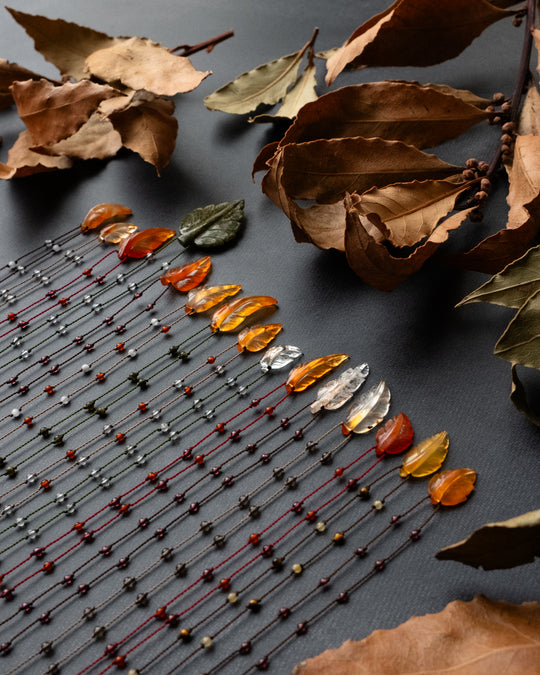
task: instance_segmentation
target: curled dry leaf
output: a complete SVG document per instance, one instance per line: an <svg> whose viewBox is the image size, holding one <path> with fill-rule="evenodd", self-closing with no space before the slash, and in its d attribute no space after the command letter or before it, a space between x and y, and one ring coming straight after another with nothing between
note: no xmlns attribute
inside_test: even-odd
<svg viewBox="0 0 540 675"><path fill-rule="evenodd" d="M10 106L13 102L13 98L10 89L11 85L16 81L33 80L37 80L42 79L42 76L31 71L15 63L11 63L5 59L0 59L0 110Z"/></svg>
<svg viewBox="0 0 540 675"><path fill-rule="evenodd" d="M158 175L169 162L175 146L178 127L178 122L173 116L175 106L173 102L167 99L156 98L152 100L143 100L133 103L123 110L110 114L109 118L115 129L120 135L124 146L137 153L146 161L154 165Z"/></svg>
<svg viewBox="0 0 540 675"><path fill-rule="evenodd" d="M497 343L494 350L495 355L511 362L540 370L540 289L526 300L510 323Z"/></svg>
<svg viewBox="0 0 540 675"><path fill-rule="evenodd" d="M328 140L324 139L303 143L285 145L281 150L283 167L280 183L284 191L289 197L297 199L313 199L321 202L332 203L342 199L346 192L356 192L361 193L375 186L380 187L396 182L415 179L443 178L460 173L461 169L445 162L434 155L424 153L414 147L398 141L387 141L377 138L354 137ZM272 164L276 161L279 151L274 157ZM266 191L264 181L262 190Z"/></svg>
<svg viewBox="0 0 540 675"><path fill-rule="evenodd" d="M311 243L322 249L334 249L345 252L345 207L342 200L333 204L313 205L304 209L297 205L293 200L289 200L288 210L295 239L299 242Z"/></svg>
<svg viewBox="0 0 540 675"><path fill-rule="evenodd" d="M501 522L487 523L477 530L464 540L444 548L436 553L436 557L440 560L454 560L475 567L481 567L486 570L509 568L528 563L534 562L535 557L540 557L540 509Z"/></svg>
<svg viewBox="0 0 540 675"><path fill-rule="evenodd" d="M458 228L474 207L458 212L441 222L433 231L426 241L418 246L408 257L396 257L391 254L382 241L387 238L387 230L377 216L365 216L359 213L357 205L360 198L356 195L345 197L346 221L345 246L348 263L355 273L363 280L376 288L386 291L392 290L420 268L426 261L448 237L450 231ZM373 236L373 231L378 232L378 236Z"/></svg>
<svg viewBox="0 0 540 675"><path fill-rule="evenodd" d="M196 70L187 57L173 55L161 45L144 38L132 37L93 52L86 57L85 64L88 73L106 82L119 83L134 90L144 89L157 95L170 96L180 93L192 91L211 73Z"/></svg>
<svg viewBox="0 0 540 675"><path fill-rule="evenodd" d="M450 603L439 613L412 618L392 630L377 630L359 642L348 640L338 649L329 650L296 666L292 675L374 675L401 675L419 673L423 675L439 675L444 672L451 672L457 675L488 675L493 672L508 675L522 675L537 672L540 661L540 602L527 602L519 605L478 596L468 602L458 600Z"/></svg>
<svg viewBox="0 0 540 675"><path fill-rule="evenodd" d="M397 140L421 148L432 147L461 134L474 124L487 119L487 113L457 97L430 87L407 82L381 81L348 86L326 94L304 106L293 124L286 132L280 146L319 139L341 138L360 136Z"/></svg>
<svg viewBox="0 0 540 675"><path fill-rule="evenodd" d="M83 160L92 159L104 159L115 156L122 147L122 139L120 135L114 128L111 122L98 113L94 113L85 124L78 129L73 135L49 146L39 146L34 148L35 151L45 154L71 157Z"/></svg>
<svg viewBox="0 0 540 675"><path fill-rule="evenodd" d="M296 82L299 66L306 51L312 46L318 32L317 29L310 40L298 51L261 65L254 69L244 73L206 97L204 101L206 107L211 110L218 110L231 113L242 114L254 111L259 105L264 104L273 105L285 97L288 88Z"/></svg>
<svg viewBox="0 0 540 675"><path fill-rule="evenodd" d="M518 122L517 133L520 135L540 135L540 94L535 84L532 84L528 89L521 110Z"/></svg>
<svg viewBox="0 0 540 675"><path fill-rule="evenodd" d="M370 19L357 29L340 49L328 59L326 81L329 86L344 68L361 68L367 66L429 66L457 56L489 25L513 13L496 7L486 0L439 0L435 4L430 0L397 0L387 9Z"/></svg>
<svg viewBox="0 0 540 675"><path fill-rule="evenodd" d="M8 7L8 11L34 41L35 49L41 53L46 60L54 64L64 76L70 76L77 80L87 78L88 74L85 70L85 58L96 50L111 47L123 38L113 38L101 32L60 19L50 19L44 16L28 14Z"/></svg>
<svg viewBox="0 0 540 675"><path fill-rule="evenodd" d="M10 179L16 177L24 177L38 173L47 172L59 169L67 169L72 166L72 162L69 157L61 156L49 156L34 152L31 148L33 142L29 132L25 130L19 136L17 140L8 153L8 159L6 164L0 163L0 179Z"/></svg>
<svg viewBox="0 0 540 675"><path fill-rule="evenodd" d="M295 118L299 110L306 104L317 99L316 88L317 84L316 77L316 69L314 63L310 62L296 81L292 87L285 95L282 100L282 104L275 114L262 114L249 119L250 122L259 123L280 121L281 120L291 120Z"/></svg>
<svg viewBox="0 0 540 675"><path fill-rule="evenodd" d="M534 409L530 403L522 383L518 376L516 366L512 365L511 373L512 375L512 385L510 399L516 408L521 412L526 415L533 424L540 427L540 412Z"/></svg>
<svg viewBox="0 0 540 675"><path fill-rule="evenodd" d="M67 82L58 87L44 79L12 83L11 91L20 117L27 127L35 145L50 145L66 138L77 132L88 120L101 101L117 96L115 90L107 85L102 85L86 80L75 83Z"/></svg>

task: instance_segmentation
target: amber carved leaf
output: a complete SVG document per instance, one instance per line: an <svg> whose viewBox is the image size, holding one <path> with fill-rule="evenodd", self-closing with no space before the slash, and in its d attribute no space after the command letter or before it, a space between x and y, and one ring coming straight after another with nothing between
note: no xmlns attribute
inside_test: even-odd
<svg viewBox="0 0 540 675"><path fill-rule="evenodd" d="M131 37L89 54L84 62L87 72L103 81L113 83L119 82L126 87L136 90L144 89L158 95L169 96L194 90L211 72L196 71L189 58L172 54L163 46L145 38Z"/></svg>
<svg viewBox="0 0 540 675"><path fill-rule="evenodd" d="M297 199L313 199L321 202L332 203L342 199L346 192L363 192L374 186L381 187L392 183L414 179L444 178L461 172L460 168L445 162L434 155L425 153L410 145L396 141L388 141L377 138L355 137L329 140L323 139L309 142L285 145L273 158L272 165L282 152L282 173L279 183L289 197Z"/></svg>
<svg viewBox="0 0 540 675"><path fill-rule="evenodd" d="M7 164L0 163L0 179L7 179L23 177L39 173L52 171L60 169L67 169L72 166L72 162L69 157L61 156L48 156L35 152L31 149L33 142L29 132L25 130L20 135L8 153Z"/></svg>
<svg viewBox="0 0 540 675"><path fill-rule="evenodd" d="M317 358L296 367L291 371L287 380L286 385L287 391L292 392L298 392L303 391L311 386L320 379L340 365L350 357L346 354L333 354L326 356Z"/></svg>
<svg viewBox="0 0 540 675"><path fill-rule="evenodd" d="M41 53L46 60L54 64L62 74L77 79L87 78L88 74L85 70L85 60L87 56L96 50L112 46L123 38L113 38L101 32L60 19L50 19L44 16L30 14L7 7L8 11L34 41L35 49Z"/></svg>
<svg viewBox="0 0 540 675"><path fill-rule="evenodd" d="M536 672L540 657L540 602L526 602L519 605L478 596L468 602L458 600L450 603L439 613L411 618L396 628L389 630L377 630L360 642L348 640L338 649L329 650L296 666L292 675L373 675L401 675L417 673L424 675L439 675L445 671L461 675L487 675L498 672L508 675L522 675Z"/></svg>
<svg viewBox="0 0 540 675"><path fill-rule="evenodd" d="M272 105L283 99L289 87L295 83L299 66L306 51L312 46L318 32L316 30L311 39L298 51L261 65L254 69L244 73L206 97L204 101L205 105L208 109L238 114L244 114L254 111L259 105L264 104Z"/></svg>
<svg viewBox="0 0 540 675"><path fill-rule="evenodd" d="M459 227L474 207L456 213L442 221L433 231L426 241L421 244L407 257L397 257L392 255L384 244L387 232L380 220L358 213L357 204L359 198L356 194L345 198L346 219L345 248L349 265L362 280L381 290L390 291L420 269L425 262L449 236L449 232Z"/></svg>
<svg viewBox="0 0 540 675"><path fill-rule="evenodd" d="M361 68L367 66L427 66L439 63L458 55L489 25L513 13L496 7L486 0L439 0L435 4L430 0L397 0L387 9L371 18L357 29L340 49L327 60L327 85L331 84L344 68Z"/></svg>
<svg viewBox="0 0 540 675"><path fill-rule="evenodd" d="M453 560L475 567L481 567L486 570L509 568L528 563L534 562L535 557L540 557L540 509L501 522L487 523L471 534L464 540L446 547L437 552L436 557L440 560Z"/></svg>
<svg viewBox="0 0 540 675"><path fill-rule="evenodd" d="M88 120L101 101L116 96L116 91L107 85L102 85L86 80L75 83L68 82L57 87L47 80L41 79L13 83L11 90L20 117L27 127L36 145L50 145L75 134Z"/></svg>
<svg viewBox="0 0 540 675"><path fill-rule="evenodd" d="M213 332L231 332L243 324L246 319L264 309L270 310L276 307L278 300L269 296L245 296L232 301L224 305L212 315L210 327Z"/></svg>
<svg viewBox="0 0 540 675"><path fill-rule="evenodd" d="M342 138L359 136L383 138L389 140L398 140L420 148L433 147L462 133L471 126L486 119L489 114L457 97L430 87L411 82L382 81L348 86L326 94L303 107L292 126L286 132L280 144L304 142L319 139Z"/></svg>
<svg viewBox="0 0 540 675"><path fill-rule="evenodd" d="M146 257L147 254L156 250L175 235L175 231L169 228L156 227L142 230L123 240L118 249L118 256L121 260L126 257L138 259Z"/></svg>

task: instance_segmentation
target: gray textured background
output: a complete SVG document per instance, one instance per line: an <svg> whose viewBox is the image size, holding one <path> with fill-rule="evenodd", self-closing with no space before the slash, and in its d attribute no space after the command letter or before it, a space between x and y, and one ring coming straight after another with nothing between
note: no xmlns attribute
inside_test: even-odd
<svg viewBox="0 0 540 675"><path fill-rule="evenodd" d="M361 639L377 628L392 628L412 616L439 611L450 601L479 595L516 602L539 598L537 565L490 573L433 558L437 549L460 539L485 522L502 520L538 507L538 431L509 403L510 365L492 355L492 347L512 314L504 308L478 305L454 310L454 305L487 277L447 267L443 255L466 246L505 224L504 184L495 193L482 224L466 224L423 270L389 295L361 283L348 268L342 255L295 243L285 217L250 180L251 165L261 146L277 137L271 127L248 125L245 118L205 110L202 98L243 71L299 48L319 26L318 50L339 45L360 23L386 6L384 2L274 0L269 4L244 0L157 2L54 0L47 2L12 0L13 8L81 23L114 35L144 35L169 46L184 42L196 43L233 28L236 36L211 52L194 55L194 66L214 72L195 92L177 97L178 140L171 164L158 179L152 167L129 152L107 163L89 162L67 171L0 184L2 260L21 254L36 241L58 234L78 223L93 204L110 201L129 204L140 227L175 226L188 211L204 204L240 198L246 199L247 227L235 248L215 254L213 283L241 282L246 292L270 294L279 299L278 319L285 324L284 341L300 345L309 358L332 352L349 352L353 364L368 360L372 373L371 383L385 378L393 392L393 411L404 410L412 420L418 439L446 428L452 441L448 466L471 466L479 472L477 489L469 504L454 512L441 514L417 547L409 548L386 572L357 593L349 605L331 612L311 628L308 634L272 657L272 672L287 673L300 660L340 644L346 638ZM427 69L369 69L340 76L335 86L386 78L444 82L489 97L495 90L511 94L519 59L521 34L506 21L490 28L457 59ZM57 72L36 53L24 32L5 11L0 24L0 56L53 77ZM459 164L471 155L488 160L497 141L497 131L482 125L436 150L445 159ZM190 663L183 672L196 673L207 669L253 632L252 625L241 621L212 653ZM0 113L1 159L23 126L14 112ZM272 630L259 641L251 656L229 666L228 672L238 672L279 641ZM49 631L52 636L79 614L84 603L73 602ZM74 673L100 653L100 646L61 671ZM36 649L46 637L44 628L28 636L28 649ZM166 673L175 662L174 653L155 665L151 672ZM20 643L4 664L14 667L22 660L24 646ZM113 639L119 638L142 617L132 613ZM27 672L45 672L47 662L40 658ZM145 550L143 563L153 560L160 547ZM327 596L320 596L305 610L308 617ZM270 517L283 511L283 501L272 506ZM325 477L319 473L308 479L314 487ZM264 623L274 612L271 608L256 619ZM325 572L323 566L309 578L312 582ZM14 606L0 605L0 617ZM129 665L136 668L139 659L131 656ZM319 63L319 81L323 80L323 63ZM145 649L146 660L156 645ZM70 645L58 645L58 655ZM357 579L352 572L345 586ZM326 570L336 564L329 557Z"/></svg>

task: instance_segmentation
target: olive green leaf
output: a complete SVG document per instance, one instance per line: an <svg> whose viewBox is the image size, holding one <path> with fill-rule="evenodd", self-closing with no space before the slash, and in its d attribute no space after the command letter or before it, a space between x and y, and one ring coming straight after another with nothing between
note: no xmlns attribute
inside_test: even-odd
<svg viewBox="0 0 540 675"><path fill-rule="evenodd" d="M225 202L218 204L211 204L196 209L184 217L179 227L178 238L181 244L186 247L193 244L202 248L211 248L224 245L235 239L239 232L244 216L244 199L231 202Z"/></svg>
<svg viewBox="0 0 540 675"><path fill-rule="evenodd" d="M540 510L535 510L502 522L487 523L470 535L467 539L446 547L436 553L436 558L440 560L454 560L475 567L481 567L486 570L499 569L504 569L532 562L536 556L540 556Z"/></svg>
<svg viewBox="0 0 540 675"><path fill-rule="evenodd" d="M520 308L532 294L540 289L540 245L532 248L524 255L514 262L508 265L498 274L493 277L458 303L458 306L474 302L487 302L514 308Z"/></svg>
<svg viewBox="0 0 540 675"><path fill-rule="evenodd" d="M219 110L230 113L241 114L252 112L261 104L273 105L285 97L288 88L296 82L299 66L306 51L313 46L318 30L316 29L311 39L298 51L261 65L254 69L244 73L211 94L204 99L205 106L211 110Z"/></svg>
<svg viewBox="0 0 540 675"><path fill-rule="evenodd" d="M516 365L513 365L511 370L512 376L512 388L510 396L511 401L518 410L526 415L533 424L540 427L540 415L534 410L532 408L529 402L522 383L517 374Z"/></svg>
<svg viewBox="0 0 540 675"><path fill-rule="evenodd" d="M515 364L519 364L540 370L540 289L528 298L511 321L495 346L494 354Z"/></svg>

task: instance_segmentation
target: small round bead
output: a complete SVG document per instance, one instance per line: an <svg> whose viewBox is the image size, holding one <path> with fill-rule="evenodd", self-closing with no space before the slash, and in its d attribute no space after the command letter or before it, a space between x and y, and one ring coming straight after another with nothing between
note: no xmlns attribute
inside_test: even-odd
<svg viewBox="0 0 540 675"><path fill-rule="evenodd" d="M201 646L206 649L210 648L212 646L213 642L210 636L204 636L201 640Z"/></svg>
<svg viewBox="0 0 540 675"><path fill-rule="evenodd" d="M303 570L303 566L301 564L297 563L296 563L292 565L291 570L293 574L298 575L302 574Z"/></svg>
<svg viewBox="0 0 540 675"><path fill-rule="evenodd" d="M319 521L316 525L315 527L316 531L320 533L324 533L326 530L326 523L323 521Z"/></svg>
<svg viewBox="0 0 540 675"><path fill-rule="evenodd" d="M384 507L384 503L380 500L375 500L373 503L373 508L376 510L382 510Z"/></svg>
<svg viewBox="0 0 540 675"><path fill-rule="evenodd" d="M230 592L227 596L227 602L231 603L229 604L234 604L238 602L238 597L237 593L233 592Z"/></svg>

